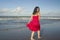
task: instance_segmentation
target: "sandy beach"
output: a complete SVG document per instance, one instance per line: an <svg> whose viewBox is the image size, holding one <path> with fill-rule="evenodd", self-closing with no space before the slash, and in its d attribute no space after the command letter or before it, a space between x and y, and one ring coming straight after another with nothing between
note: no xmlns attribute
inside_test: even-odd
<svg viewBox="0 0 60 40"><path fill-rule="evenodd" d="M22 27L19 23L16 25L14 25L18 28L12 28L1 30L0 31L0 40L30 40L31 31L26 27L26 23L23 23ZM60 40L60 20L52 20L54 21L50 20L46 21L45 19L45 21L41 21L41 39L39 40ZM35 39L38 40L37 37L37 33L35 33ZM1 24L0 24L0 27L3 25ZM19 27L17 26L20 25ZM5 24L4 26L6 26ZM7 24L7 26L8 26L8 25ZM11 28L11 25L10 26ZM0 28L0 29L1 29L1 28Z"/></svg>

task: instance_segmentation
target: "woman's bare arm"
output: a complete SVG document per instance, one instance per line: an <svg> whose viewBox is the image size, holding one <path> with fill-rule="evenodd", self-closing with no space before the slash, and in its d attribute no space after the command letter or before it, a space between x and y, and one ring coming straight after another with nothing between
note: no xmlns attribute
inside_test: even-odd
<svg viewBox="0 0 60 40"><path fill-rule="evenodd" d="M40 22L41 15L42 14L38 13L39 19Z"/></svg>

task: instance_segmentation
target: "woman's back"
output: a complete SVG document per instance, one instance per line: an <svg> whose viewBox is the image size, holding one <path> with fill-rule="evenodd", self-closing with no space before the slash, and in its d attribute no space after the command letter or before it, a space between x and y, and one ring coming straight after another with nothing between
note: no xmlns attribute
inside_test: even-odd
<svg viewBox="0 0 60 40"><path fill-rule="evenodd" d="M38 15L35 16L35 14L32 18L32 20L36 22L37 21L39 21Z"/></svg>

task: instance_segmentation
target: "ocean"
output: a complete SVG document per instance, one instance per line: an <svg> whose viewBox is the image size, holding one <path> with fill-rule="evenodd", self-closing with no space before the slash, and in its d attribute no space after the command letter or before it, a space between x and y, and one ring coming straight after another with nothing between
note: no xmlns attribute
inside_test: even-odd
<svg viewBox="0 0 60 40"><path fill-rule="evenodd" d="M31 32L26 26L26 24L29 20L29 17L0 17L0 40L28 40L30 36ZM60 19L56 19L56 17L54 17L54 19L49 18L51 19L47 18L43 19L45 18L41 18L40 22L41 28L41 36L43 40L59 40L60 38ZM34 35L37 36L37 34ZM37 38L35 39L37 40ZM25 36L26 36L26 37L25 38ZM27 39L27 37L28 37L28 38Z"/></svg>

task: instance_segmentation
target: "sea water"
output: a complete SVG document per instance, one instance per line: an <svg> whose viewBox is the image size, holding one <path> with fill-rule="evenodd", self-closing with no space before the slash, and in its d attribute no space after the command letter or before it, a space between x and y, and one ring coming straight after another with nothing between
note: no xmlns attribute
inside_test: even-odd
<svg viewBox="0 0 60 40"><path fill-rule="evenodd" d="M27 28L26 25L26 23L30 20L26 18L28 17L24 18L26 19L20 18L22 19L16 19L18 18L7 20L9 19L5 20L0 20L0 40L6 40L4 39L9 40L11 40L9 39L13 40L14 37L14 40L16 40L19 39L17 40L21 39L20 37L21 36L22 37L24 36L24 33L26 37L27 33L29 33ZM60 38L60 19L42 19L40 20L41 30L41 37L42 35L45 39L43 40L50 40L48 39L52 40L56 40ZM25 40L23 38L22 39L23 40ZM5 38L5 36L6 36L6 37ZM52 37L51 38L51 36L52 36ZM12 39L12 37L13 37L13 38ZM19 35L20 35L20 36L19 36Z"/></svg>

